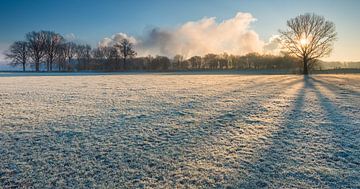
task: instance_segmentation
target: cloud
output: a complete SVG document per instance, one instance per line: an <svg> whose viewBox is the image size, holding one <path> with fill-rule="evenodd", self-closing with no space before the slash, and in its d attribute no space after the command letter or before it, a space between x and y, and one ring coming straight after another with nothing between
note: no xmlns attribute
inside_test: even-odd
<svg viewBox="0 0 360 189"><path fill-rule="evenodd" d="M3 63L8 62L5 58L5 54L4 54L8 49L10 45L11 44L0 43L0 64L5 64Z"/></svg>
<svg viewBox="0 0 360 189"><path fill-rule="evenodd" d="M70 34L65 34L64 37L65 40L70 42L74 42L76 39L77 38L75 34L73 33L68 33Z"/></svg>
<svg viewBox="0 0 360 189"><path fill-rule="evenodd" d="M0 65L4 64L8 63L7 62L4 55L3 56L4 52L5 51L0 50Z"/></svg>
<svg viewBox="0 0 360 189"><path fill-rule="evenodd" d="M264 53L269 54L279 55L280 54L282 49L281 50L280 35L273 35L265 45L264 44L263 51Z"/></svg>
<svg viewBox="0 0 360 189"><path fill-rule="evenodd" d="M107 37L101 40L98 44L98 46L102 47L111 46L122 41L123 39L127 39L128 40L135 45L137 45L137 40L135 38L124 33L118 33L114 35L110 38Z"/></svg>
<svg viewBox="0 0 360 189"><path fill-rule="evenodd" d="M139 56L154 55L164 55L172 57L177 54L180 54L189 57L196 55L204 55L210 53L221 53L225 52L230 54L241 55L253 52L263 53L265 46L268 52L273 45L271 40L270 44L266 43L260 39L258 34L251 28L251 23L257 20L249 13L238 12L234 17L218 23L215 17L206 17L197 21L190 21L181 25L178 27L168 29L158 28L152 28L144 32L144 34L137 37L129 36L123 33L116 34L111 37L107 37L99 42L99 46L108 46L114 44L121 39L126 38L133 42Z"/></svg>

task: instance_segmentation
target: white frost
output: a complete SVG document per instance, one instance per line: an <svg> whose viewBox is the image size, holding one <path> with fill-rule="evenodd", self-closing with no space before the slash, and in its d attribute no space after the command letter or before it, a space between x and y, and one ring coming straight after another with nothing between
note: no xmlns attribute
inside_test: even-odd
<svg viewBox="0 0 360 189"><path fill-rule="evenodd" d="M360 75L318 75L308 78L292 75L248 75L144 74L110 75L72 74L40 76L19 76L8 74L0 76L0 187L32 187L39 188L61 187L158 188L190 187L217 188L259 188L263 187L280 188L360 188Z"/></svg>

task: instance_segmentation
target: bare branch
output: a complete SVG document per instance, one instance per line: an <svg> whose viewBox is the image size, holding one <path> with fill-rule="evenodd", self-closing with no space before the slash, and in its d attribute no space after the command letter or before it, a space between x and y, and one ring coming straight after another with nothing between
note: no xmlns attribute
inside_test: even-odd
<svg viewBox="0 0 360 189"><path fill-rule="evenodd" d="M304 65L304 73L307 73L307 68L310 61L314 61L319 58L326 56L330 54L332 50L333 44L336 39L336 35L335 26L331 21L326 21L324 17L313 14L306 13L308 14L300 15L287 21L288 30L284 31L280 31L281 35L281 43L283 48L287 50L289 54L297 57L303 61Z"/></svg>

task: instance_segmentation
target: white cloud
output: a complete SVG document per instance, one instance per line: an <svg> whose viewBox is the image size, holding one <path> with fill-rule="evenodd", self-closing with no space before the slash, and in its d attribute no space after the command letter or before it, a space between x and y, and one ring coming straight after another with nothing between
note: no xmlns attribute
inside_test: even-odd
<svg viewBox="0 0 360 189"><path fill-rule="evenodd" d="M10 45L8 44L6 44L0 43L0 64L5 64L3 63L8 62L5 58L5 55L4 54L8 49Z"/></svg>
<svg viewBox="0 0 360 189"><path fill-rule="evenodd" d="M68 33L70 34L65 34L64 37L65 40L71 42L75 41L77 37L76 36L74 33Z"/></svg>
<svg viewBox="0 0 360 189"><path fill-rule="evenodd" d="M101 47L110 46L111 46L117 43L123 41L121 40L125 39L129 40L132 43L136 45L137 44L137 40L135 38L124 33L118 33L114 35L110 38L107 37L100 41L98 45Z"/></svg>
<svg viewBox="0 0 360 189"><path fill-rule="evenodd" d="M0 65L4 65L8 63L3 55L2 55L0 55ZM4 52L2 51L0 51L1 54Z"/></svg>
<svg viewBox="0 0 360 189"><path fill-rule="evenodd" d="M267 54L271 54L278 55L280 54L281 50L280 35L273 35L265 45L264 44L263 50L264 50L263 52Z"/></svg>
<svg viewBox="0 0 360 189"><path fill-rule="evenodd" d="M140 56L153 55L164 55L172 57L177 54L183 55L186 57L197 55L204 55L208 53L221 53L225 52L230 54L241 55L253 52L257 52L261 53L265 51L270 53L271 47L275 46L274 41L270 41L266 43L260 39L258 34L251 27L251 23L257 20L249 13L238 12L234 17L221 22L217 22L215 17L206 18L196 21L190 21L178 27L169 29L157 28L153 28L144 33L143 35L136 38L122 33L115 34L114 36L105 38L99 42L99 46L106 46L113 45L119 39L127 38L135 44L136 50Z"/></svg>
<svg viewBox="0 0 360 189"><path fill-rule="evenodd" d="M98 46L103 47L111 46L113 42L114 41L110 38L107 38L107 37L103 39L99 42Z"/></svg>

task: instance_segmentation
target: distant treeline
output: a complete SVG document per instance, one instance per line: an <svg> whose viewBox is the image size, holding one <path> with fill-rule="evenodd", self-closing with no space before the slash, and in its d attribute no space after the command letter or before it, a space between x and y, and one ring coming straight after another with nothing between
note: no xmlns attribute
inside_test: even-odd
<svg viewBox="0 0 360 189"><path fill-rule="evenodd" d="M360 62L328 62L318 61L318 69L321 70L326 70L343 69L360 69Z"/></svg>
<svg viewBox="0 0 360 189"><path fill-rule="evenodd" d="M207 70L285 70L301 71L301 62L297 59L293 57L285 55L281 56L263 55L256 53L252 53L242 56L230 55L225 53L221 54L208 54L204 56L195 56L188 58L184 58L181 54L171 58L164 56L158 56L136 57L136 53L132 43L125 39L115 45L108 47L101 47L93 48L89 45L85 44L77 44L73 42L66 41L62 35L51 31L40 31L26 33L25 40L14 42L6 53L6 57L11 60L11 64L15 66L21 65L24 71L29 67L34 68L35 72L43 70L50 71L122 71L137 70L162 71ZM321 64L315 64L312 69L321 69Z"/></svg>
<svg viewBox="0 0 360 189"><path fill-rule="evenodd" d="M159 56L135 57L130 59L125 62L116 57L110 57L106 56L98 57L93 57L87 61L81 59L77 62L71 65L73 70L91 70L112 71L135 70L164 71L175 71L198 70L234 70L263 69L296 69L296 64L297 60L289 56L278 56L262 55L253 53L242 56L237 56L225 54L208 54L204 56L194 56L187 59L180 55L177 55L171 59L165 56ZM96 51L104 50L100 48L97 48Z"/></svg>

